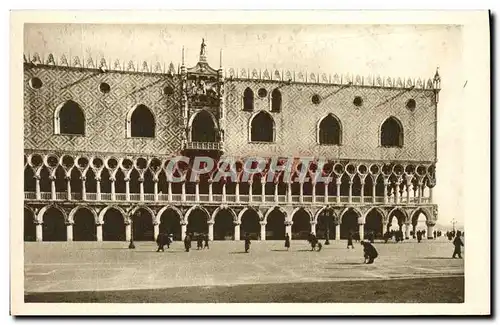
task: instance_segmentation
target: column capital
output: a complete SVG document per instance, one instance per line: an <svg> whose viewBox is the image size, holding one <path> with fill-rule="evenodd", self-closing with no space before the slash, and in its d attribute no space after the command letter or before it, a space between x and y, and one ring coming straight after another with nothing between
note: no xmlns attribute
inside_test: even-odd
<svg viewBox="0 0 500 325"><path fill-rule="evenodd" d="M50 175L49 178L52 182L53 181L57 178L53 175Z"/></svg>
<svg viewBox="0 0 500 325"><path fill-rule="evenodd" d="M115 182L116 180L116 178L115 177L111 177L108 179L112 182Z"/></svg>
<svg viewBox="0 0 500 325"><path fill-rule="evenodd" d="M86 176L81 176L80 179L85 182L86 180Z"/></svg>
<svg viewBox="0 0 500 325"><path fill-rule="evenodd" d="M144 182L144 178L142 177L141 176L138 180L140 181L138 182Z"/></svg>
<svg viewBox="0 0 500 325"><path fill-rule="evenodd" d="M39 175L34 175L33 178L37 180L40 180L41 178L41 176Z"/></svg>
<svg viewBox="0 0 500 325"><path fill-rule="evenodd" d="M264 226L268 223L265 221L261 221L259 222L261 226Z"/></svg>
<svg viewBox="0 0 500 325"><path fill-rule="evenodd" d="M341 183L341 179L337 178L336 181L336 185L341 185L342 181Z"/></svg>
<svg viewBox="0 0 500 325"><path fill-rule="evenodd" d="M234 226L238 226L241 225L241 222L237 221L235 221L233 222Z"/></svg>
<svg viewBox="0 0 500 325"><path fill-rule="evenodd" d="M293 221L291 220L285 220L285 226L292 226L293 225Z"/></svg>

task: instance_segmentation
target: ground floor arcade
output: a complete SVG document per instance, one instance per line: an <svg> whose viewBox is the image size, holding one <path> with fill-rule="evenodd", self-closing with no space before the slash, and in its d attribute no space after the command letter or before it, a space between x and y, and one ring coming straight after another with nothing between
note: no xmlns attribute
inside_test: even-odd
<svg viewBox="0 0 500 325"><path fill-rule="evenodd" d="M386 230L401 230L408 239L414 231L418 221L425 217L428 237L432 238L437 215L436 205L402 206L380 205L350 206L298 206L196 205L187 206L161 205L98 204L94 205L69 203L41 205L37 203L26 202L24 208L24 241L128 241L132 238L137 241L153 241L159 233L171 233L175 240L182 240L187 232L195 234L208 234L210 240L241 240L246 233L254 239L263 240L283 240L287 232L292 239L304 239L312 232L320 238L327 238L336 240L345 239L350 233L362 240L369 232L376 238L381 238Z"/></svg>

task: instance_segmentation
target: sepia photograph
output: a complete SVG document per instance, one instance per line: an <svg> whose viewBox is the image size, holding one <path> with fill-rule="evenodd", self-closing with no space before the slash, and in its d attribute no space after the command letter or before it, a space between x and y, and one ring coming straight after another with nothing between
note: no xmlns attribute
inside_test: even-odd
<svg viewBox="0 0 500 325"><path fill-rule="evenodd" d="M489 21L488 12L434 13L384 12L385 16L355 13L305 13L300 17L283 11L283 22L276 21L276 13L237 12L246 17L238 23L232 13L209 18L201 12L179 12L179 23L154 14L126 21L132 14L108 13L102 21L65 13L13 14L16 49L11 57L16 86L11 125L12 178L11 239L11 271L13 314L58 314L143 313L136 304L173 304L155 314L185 314L184 305L196 304L190 314L237 314L230 305L217 312L202 305L236 303L254 307L253 314L299 315L304 303L315 304L301 314L351 314L357 304L369 305L354 314L489 314L490 254L489 177L480 177L468 167L467 158L489 157ZM470 134L479 126L484 129L474 134L484 142L471 148ZM469 118L471 109L476 112L476 122Z"/></svg>

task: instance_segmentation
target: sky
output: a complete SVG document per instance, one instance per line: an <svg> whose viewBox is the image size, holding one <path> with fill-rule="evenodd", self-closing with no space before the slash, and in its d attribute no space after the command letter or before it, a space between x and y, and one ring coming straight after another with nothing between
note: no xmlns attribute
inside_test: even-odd
<svg viewBox="0 0 500 325"><path fill-rule="evenodd" d="M441 77L441 90L438 108L438 160L436 168L437 180L433 195L439 209L438 225L450 227L453 218L460 227L464 220L462 200L463 172L463 124L462 117L463 89L467 79L463 74L463 32L461 26L453 25L204 25L158 24L138 25L26 24L24 35L24 54L37 52L45 57L52 52L56 58L62 55L93 56L94 62L103 56L109 64L116 60L167 64L173 62L176 67L181 63L181 53L184 46L186 66L194 66L198 60L201 39L206 38L208 61L212 67L219 67L220 49L223 50L223 68L280 69L332 74L373 75L407 78L432 78L438 66Z"/></svg>

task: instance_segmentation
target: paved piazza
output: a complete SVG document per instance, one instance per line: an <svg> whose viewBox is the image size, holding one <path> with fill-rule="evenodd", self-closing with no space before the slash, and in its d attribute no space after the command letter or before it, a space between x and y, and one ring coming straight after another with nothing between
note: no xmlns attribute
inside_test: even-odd
<svg viewBox="0 0 500 325"><path fill-rule="evenodd" d="M136 250L129 250L127 242L95 242L25 243L25 292L91 291L105 290L165 288L189 286L207 286L270 283L366 280L424 277L455 276L464 274L464 260L452 259L453 245L443 237L435 240L426 240L419 244L412 240L401 243L375 243L379 256L374 265L364 265L361 245L355 242L355 249L346 249L346 241L332 242L320 252L310 252L310 247L306 241L292 241L292 249L287 253L281 241L252 242L251 252L245 255L243 242L210 242L210 250L184 252L182 242L176 242L163 253L155 253L156 245L152 242L136 242Z"/></svg>

